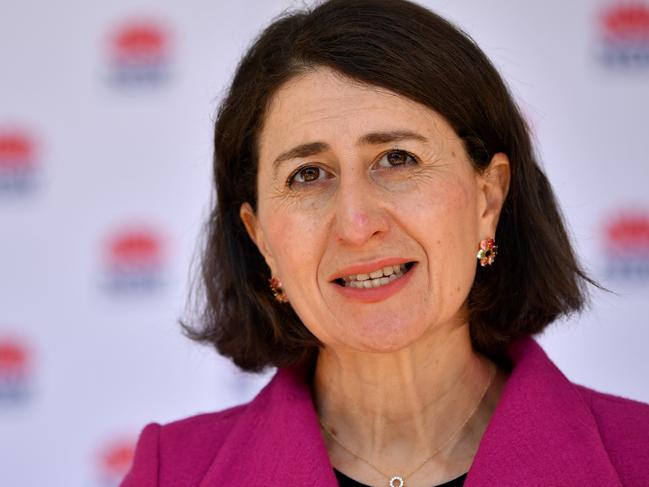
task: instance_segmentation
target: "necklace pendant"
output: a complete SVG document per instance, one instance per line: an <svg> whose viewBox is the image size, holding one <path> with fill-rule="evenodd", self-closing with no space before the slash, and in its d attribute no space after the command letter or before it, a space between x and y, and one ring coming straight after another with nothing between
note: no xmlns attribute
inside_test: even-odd
<svg viewBox="0 0 649 487"><path fill-rule="evenodd" d="M402 477L398 476L394 476L390 479L389 483L389 487L404 487L404 481Z"/></svg>

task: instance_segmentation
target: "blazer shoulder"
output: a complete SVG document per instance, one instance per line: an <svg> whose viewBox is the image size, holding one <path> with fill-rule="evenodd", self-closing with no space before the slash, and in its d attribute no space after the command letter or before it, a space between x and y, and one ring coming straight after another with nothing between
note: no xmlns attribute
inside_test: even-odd
<svg viewBox="0 0 649 487"><path fill-rule="evenodd" d="M598 391L578 384L576 387L590 408L599 423L606 424L614 424L618 427L625 429L629 428L638 431L645 432L649 431L649 404L628 398Z"/></svg>
<svg viewBox="0 0 649 487"><path fill-rule="evenodd" d="M187 444L186 442L197 435L201 435L222 441L241 414L245 411L247 404L243 404L220 411L200 414L177 420L161 426L161 441L171 445L178 443Z"/></svg>
<svg viewBox="0 0 649 487"><path fill-rule="evenodd" d="M221 411L201 414L181 419L162 425L155 423L148 424L141 433L137 443L132 467L120 487L147 487L171 485L198 485L208 469L212 460L225 441L231 429L248 405L244 404Z"/></svg>
<svg viewBox="0 0 649 487"><path fill-rule="evenodd" d="M649 404L615 395L601 392L582 386L578 385L577 388L592 412L605 448L612 462L620 475L624 485L649 485Z"/></svg>

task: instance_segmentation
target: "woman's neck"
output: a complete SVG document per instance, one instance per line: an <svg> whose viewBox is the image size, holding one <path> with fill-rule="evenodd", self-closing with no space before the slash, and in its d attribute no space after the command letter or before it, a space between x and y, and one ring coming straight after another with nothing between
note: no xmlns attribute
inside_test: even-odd
<svg viewBox="0 0 649 487"><path fill-rule="evenodd" d="M334 465L347 473L359 472L357 477L371 478L372 469L363 463L369 463L385 472L409 473L441 447L444 447L422 472L442 469L466 471L495 405L499 391L498 385L481 401L496 365L472 350L467 325L434 332L410 347L391 353L370 353L330 347L320 351L314 375L313 390L316 408L324 425L336 438L325 432L325 438ZM502 375L495 382L503 382ZM367 461L359 461L354 454Z"/></svg>

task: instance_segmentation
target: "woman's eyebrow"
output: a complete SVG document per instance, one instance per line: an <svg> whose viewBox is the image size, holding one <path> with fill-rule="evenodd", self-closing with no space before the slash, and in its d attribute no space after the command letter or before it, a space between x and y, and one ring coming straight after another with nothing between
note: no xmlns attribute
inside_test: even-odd
<svg viewBox="0 0 649 487"><path fill-rule="evenodd" d="M284 161L296 158L302 158L312 156L325 151L330 148L329 144L322 142L310 142L312 143L307 143L296 146L282 153L274 160L273 165L276 168Z"/></svg>
<svg viewBox="0 0 649 487"><path fill-rule="evenodd" d="M371 132L360 137L357 142L357 145L377 145L402 141L405 140L416 140L422 142L428 142L428 139L422 135L412 131L406 130L389 131ZM282 153L274 160L273 165L276 170L281 163L287 160L298 158L303 158L312 156L330 149L330 145L324 142L317 141L298 145Z"/></svg>
<svg viewBox="0 0 649 487"><path fill-rule="evenodd" d="M406 130L396 130L392 131L385 131L368 133L359 138L358 145L375 145L396 142L410 139L411 140L415 140L421 142L428 142L428 139L422 135L412 131Z"/></svg>

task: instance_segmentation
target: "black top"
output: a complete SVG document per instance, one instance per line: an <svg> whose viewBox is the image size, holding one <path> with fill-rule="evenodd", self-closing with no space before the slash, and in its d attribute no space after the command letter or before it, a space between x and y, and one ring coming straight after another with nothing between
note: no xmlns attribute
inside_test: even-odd
<svg viewBox="0 0 649 487"><path fill-rule="evenodd" d="M334 469L334 471L340 487L369 487L347 476L338 470ZM459 477L449 481L442 484L438 484L438 485L434 487L462 487L467 476L467 472Z"/></svg>

